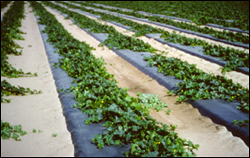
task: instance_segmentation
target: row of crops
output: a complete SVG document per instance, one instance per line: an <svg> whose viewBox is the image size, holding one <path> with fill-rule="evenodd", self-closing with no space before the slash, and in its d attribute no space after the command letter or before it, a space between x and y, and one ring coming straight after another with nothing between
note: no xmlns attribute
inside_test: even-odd
<svg viewBox="0 0 250 158"><path fill-rule="evenodd" d="M174 26L177 28L185 29L203 34L208 34L216 38L221 39L228 40L226 41L240 42L244 43L249 44L249 39L247 35L239 32L234 33L229 31L224 30L222 31L218 31L218 30L208 26L202 27L201 26L188 23L180 21L176 21L168 18L163 18L162 16L152 15L148 15L142 14L138 12L132 12L121 10L122 9L107 8L103 6L97 6L96 4L79 2L75 1L75 3L84 5L85 6L92 7L105 10L117 12L122 14L134 16L135 17L148 19L155 22L160 22L160 23L169 25Z"/></svg>
<svg viewBox="0 0 250 158"><path fill-rule="evenodd" d="M190 2L180 1L165 1L159 2L149 1L145 2L133 1L101 1L103 2L97 1L87 1L87 3L94 3L107 5L122 8L126 8L131 10L134 12L138 11L142 11L170 16L179 17L190 20L195 23L200 24L205 24L209 23L222 25L226 27L231 27L238 28L249 31L249 8L246 6L249 6L249 2L235 1L228 2L224 1L205 1L207 2L201 1L197 2L197 1Z"/></svg>
<svg viewBox="0 0 250 158"><path fill-rule="evenodd" d="M167 58L163 56L158 54L150 59L145 58L145 60L149 60L149 64L158 67L158 70L166 75L175 75L176 78L184 80L184 83L181 83L178 85L179 89L173 92L179 95L178 101L181 102L191 99L195 100L200 99L214 99L218 98L226 100L230 102L238 100L240 104L237 108L244 112L249 113L249 90L243 87L239 84L235 84L230 80L225 77L220 76L216 76L212 74L207 74L195 68L195 65L190 65L186 62L183 62L177 59L173 58ZM55 4L46 2L44 3L58 10L64 14L68 15L67 19L68 18L73 19L75 23L82 28L86 29L90 32L99 33L108 33L109 35L107 39L102 43L109 46L110 48L115 47L119 49L128 49L140 52L140 51L144 51L153 52L156 50L146 49L143 48L149 48L147 43L135 39L121 34L116 31L111 27L106 25L102 25L94 20L82 15L75 12L70 11L65 8ZM242 125L248 125L249 120L242 120L238 122L235 119L235 123L238 123ZM72 8L76 7L69 4L64 3ZM76 8L81 10L81 6ZM140 45L141 49L136 46ZM140 41L138 45L137 41ZM146 45L142 45L143 42Z"/></svg>
<svg viewBox="0 0 250 158"><path fill-rule="evenodd" d="M92 140L101 150L106 145L122 145L120 143L131 144L130 153L123 153L127 156L195 156L193 150L199 147L191 142L180 138L175 131L176 126L172 125L169 126L159 122L149 116L149 108L145 107L142 100L129 96L126 89L122 89L117 86L113 75L109 74L104 66L104 62L101 58L97 59L91 52L94 48L90 47L86 42L81 42L70 35L51 13L48 12L40 3L34 2L29 2L39 18L39 24L48 26L42 31L48 34L49 38L47 41L53 44L62 58L59 58L58 65L72 77L75 78L76 87L71 87L69 91L73 92L78 103L77 107L90 117L85 120L85 124L98 123L104 119L107 130L101 134L96 135ZM246 52L231 48L213 45L201 40L183 37L174 33L173 34L161 29L152 27L148 25L142 25L127 19L109 14L92 10L77 6L73 3L57 2L72 8L77 9L97 15L100 15L102 20L114 21L131 27L135 34L133 37L126 36L119 32L113 27L101 24L95 20L51 2L45 1L41 3L59 11L71 18L80 27L94 33L109 33L108 38L101 44L109 46L111 50L114 46L118 49L127 49L139 52L149 52L154 53L158 51L141 40L134 38L150 33L162 33L162 36L165 40L186 45L197 45L202 46L208 54L213 55L215 54L228 62L223 72L235 70L238 67L249 67L249 56ZM195 65L191 65L176 58L169 58L160 54L156 54L152 56L145 58L149 65L157 67L159 72L167 76L173 76L184 81L178 84L178 89L169 92L179 96L176 101L181 102L191 99L193 100L202 99L214 99L219 98L229 102L236 101L240 103L237 109L245 113L249 113L249 89L243 87L239 84L234 84L231 80L224 77L205 73L201 70L197 69ZM218 37L236 42L249 43L249 37L240 33L232 34L223 30L224 34ZM2 52L13 52L6 50L15 48L15 44L6 43L2 46L2 21L1 24L1 76L5 76L2 73L2 67L9 64L2 65ZM234 120L238 125L248 126L250 120ZM1 82L1 102L3 94L10 95L14 91L6 91ZM12 32L4 35L10 40L13 37ZM85 6L95 6L90 3ZM134 15L141 16L136 13L133 12ZM29 72L27 75L33 76ZM123 7L121 3L119 7ZM14 77L16 73L12 73ZM148 15L147 18L152 18ZM26 74L22 72L22 75Z"/></svg>
<svg viewBox="0 0 250 158"><path fill-rule="evenodd" d="M51 13L50 13L39 3L35 2L31 2L31 5L38 16L39 23L48 26L42 31L48 34L48 42L52 43L58 51L57 51L63 58L59 59L58 65L67 72L71 77L75 78L76 87L71 87L70 90L74 92L75 98L78 102L78 107L85 113L89 115L89 118L85 120L85 124L99 122L104 119L106 123L103 125L108 128L103 134L99 134L91 140L101 149L106 145L119 145L122 143L131 144L131 149L127 156L189 156L195 155L192 150L198 148L198 145L194 145L192 142L178 137L177 133L174 132L175 126L169 126L158 122L149 116L149 110L143 107L143 104L136 98L129 96L126 90L117 87L116 82L112 75L107 72L102 59L96 59L94 55L91 52L92 48L85 42L81 42L70 35ZM43 2L41 3L48 4L52 2Z"/></svg>
<svg viewBox="0 0 250 158"><path fill-rule="evenodd" d="M22 55L22 50L16 50L22 48L18 44L13 41L15 40L26 40L20 35L25 33L18 28L21 26L21 21L24 17L24 2L22 1L13 2L13 3L7 12L3 15L3 19L1 22L1 76L11 78L24 77L28 77L37 76L37 73L32 74L31 72L24 73L21 68L18 70L14 67L8 61L8 55L15 55L17 56ZM15 95L19 96L20 95L25 95L26 93L35 94L41 93L41 91L33 90L20 86L14 86L9 83L6 79L1 80L1 103L10 103L12 100L3 98L4 96ZM17 125L13 126L7 122L3 122L1 118L1 138L4 139L12 138L16 140L22 140L18 137L27 134L27 132L22 130L22 125ZM5 8L11 1L5 2L1 2L1 9Z"/></svg>
<svg viewBox="0 0 250 158"><path fill-rule="evenodd" d="M179 43L185 46L191 46L189 47L197 46L201 46L203 49L203 53L210 56L215 57L221 58L222 60L227 61L227 62L222 70L223 73L230 71L235 70L240 67L248 67L249 69L249 54L245 51L229 47L225 47L220 45L214 44L195 38L189 38L185 36L177 34L178 33L171 33L162 29L143 24L143 25L124 18L109 14L97 11L93 11L93 10L78 6L68 4L64 2L60 3L65 4L72 8L77 9L97 15L100 15L102 20L104 20L116 22L120 23L123 25L131 27L130 30L135 32L134 36L138 37L146 34L155 33L162 33L161 38L162 38L167 42L175 43ZM238 33L242 37L235 37L235 38L248 40L247 42L249 45L249 36ZM117 12L125 12L120 10ZM226 33L230 33L234 34L232 32L228 32Z"/></svg>
<svg viewBox="0 0 250 158"><path fill-rule="evenodd" d="M13 54L14 55L20 55L22 54L22 50L18 51L17 49L23 48L16 43L15 43L13 39L20 40L24 40L24 38L19 34L26 34L18 28L21 26L21 21L24 17L23 12L24 14L24 2L14 2L11 6L9 10L4 14L3 19L1 22L1 76L8 77L8 78L27 77L37 76L37 73L32 74L31 72L26 72L28 73L23 72L22 69L17 70L14 66L7 61L8 57L7 55ZM16 95L23 95L28 92L32 94L38 92L35 90L33 91L28 88L24 88L19 86L19 88L12 86L5 80L4 80L2 81L1 82L1 102L10 102L10 100L6 99L3 98L3 95L11 95L9 94ZM21 7L16 7L20 5ZM19 9L14 9L17 8Z"/></svg>
<svg viewBox="0 0 250 158"><path fill-rule="evenodd" d="M175 75L176 78L184 80L184 83L180 83L178 86L180 87L175 93L179 95L178 101L182 102L190 98L195 99L213 99L218 98L223 99L229 101L238 100L242 103L238 108L245 112L249 112L249 97L248 99L249 90L243 87L239 84L235 84L230 80L222 76L217 76L210 74L205 73L195 68L195 65L190 65L186 62L183 62L178 59L165 57L158 53L157 55L144 59L149 61L149 64L158 67L158 71L171 76ZM70 17L82 28L90 28L89 32L100 33L109 33L108 39L107 39L102 43L111 47L117 47L117 49L128 49L140 52L147 51L152 53L156 51L146 43L132 37L129 37L117 32L113 27L107 25L103 25L83 15L69 10L53 3L44 2L51 7L59 10ZM78 9L83 9L83 11L88 11L82 7L75 7ZM62 3L71 7L75 6L66 3ZM93 13L93 11L90 12Z"/></svg>

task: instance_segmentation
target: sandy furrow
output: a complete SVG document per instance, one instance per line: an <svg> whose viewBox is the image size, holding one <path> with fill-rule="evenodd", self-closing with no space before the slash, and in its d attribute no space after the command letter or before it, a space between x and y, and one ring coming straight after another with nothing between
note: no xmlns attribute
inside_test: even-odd
<svg viewBox="0 0 250 158"><path fill-rule="evenodd" d="M186 103L176 104L176 96L167 96L166 93L167 89L159 84L154 80L150 81L151 78L140 71L129 63L124 60L106 47L98 47L100 42L95 39L77 26L73 24L71 20L64 19L64 17L55 11L47 7L46 8L50 13L54 14L58 21L63 25L66 30L72 34L78 40L87 42L91 46L96 48L96 50L91 52L97 57L103 57L104 61L107 63L106 67L109 73L114 74L115 79L119 82L118 86L122 88L126 87L129 88L128 94L135 96L137 92L156 94L161 98L163 102L167 103L172 111L169 116L163 111L159 112L151 111L150 115L159 121L168 124L177 124L178 126L176 130L181 138L186 138L184 139L191 140L193 143L201 145L198 151L196 151L197 156L249 156L249 149L240 138L232 136L231 132L228 132L225 127L214 123L208 118L200 115L197 109L193 108L192 105Z"/></svg>
<svg viewBox="0 0 250 158"><path fill-rule="evenodd" d="M154 48L158 50L167 52L169 53L164 56L171 57L175 57L183 61L187 61L190 64L194 64L198 65L196 67L201 70L209 74L212 73L215 75L225 76L229 79L232 79L233 82L241 84L243 87L248 88L249 86L249 76L239 72L235 71L228 72L224 75L223 73L222 75L221 69L222 67L215 63L213 63L195 56L189 54L177 49L161 43L151 38L151 39L148 38L144 36L141 36L136 38L142 40L146 43L148 43ZM84 15L102 24L112 26L119 32L123 34L128 36L132 36L134 33L130 31L115 25L108 22L103 21L94 17L81 13L77 13ZM77 11L73 10L74 9L69 9L69 10L77 12ZM62 5L60 5L64 7L66 6Z"/></svg>
<svg viewBox="0 0 250 158"><path fill-rule="evenodd" d="M25 72L29 72L33 73L37 72L38 76L36 77L11 78L1 77L1 80L5 79L13 85L18 86L28 87L32 89L41 90L42 94L29 95L23 96L9 96L3 98L11 99L11 103L1 103L1 120L8 122L12 125L21 125L23 130L28 132L28 134L20 137L22 141L16 141L13 139L5 140L1 139L1 156L32 156L74 156L74 148L72 143L71 136L66 127L65 117L63 116L61 104L58 95L48 60L36 20L31 8L28 8L29 3L26 2L25 7L25 18L22 22L21 30L28 34L22 35L25 39L25 41L15 40L23 48L23 52L21 56L9 55L8 62L12 64L15 68L20 69L20 68ZM32 133L33 129L44 131L41 133ZM57 134L57 137L52 137L52 134Z"/></svg>
<svg viewBox="0 0 250 158"><path fill-rule="evenodd" d="M226 29L223 29L215 27L203 25L199 25L199 27L206 27L211 28L218 31L222 31ZM190 24L196 26L197 26L197 24L189 22L187 22L182 20L174 19L170 19L177 22L184 22L188 24ZM114 9L114 8L108 6L102 5L100 5L107 8ZM154 16L149 14L144 13L139 13L141 14L149 16ZM225 30L229 32L238 33L235 31ZM250 35L246 33L242 33L244 34L249 36ZM94 3L93 4L98 6L98 4ZM121 9L122 10L126 11L127 10ZM165 19L169 19L171 18L167 18Z"/></svg>

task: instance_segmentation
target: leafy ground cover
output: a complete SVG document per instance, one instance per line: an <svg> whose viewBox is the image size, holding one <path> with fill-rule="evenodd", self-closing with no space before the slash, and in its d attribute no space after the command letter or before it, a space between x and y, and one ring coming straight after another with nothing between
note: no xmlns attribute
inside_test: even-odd
<svg viewBox="0 0 250 158"><path fill-rule="evenodd" d="M69 4L70 3L62 2L57 2L67 6L71 8L78 9L83 10L81 11L86 11L92 14L99 15L101 15L101 19L104 20L114 21L122 24L128 26L130 26L132 31L135 31L135 35L134 36L136 37L144 35L148 33L160 33L164 32L164 30L155 28L151 26L147 25L144 24L144 25L134 22L130 20L128 20L124 18L116 16L109 14L104 13L97 11L96 11L82 7L77 6Z"/></svg>
<svg viewBox="0 0 250 158"><path fill-rule="evenodd" d="M1 121L1 138L3 139L7 139L12 138L16 140L17 141L21 141L20 136L22 136L28 134L27 132L22 130L22 126L20 125L15 125L13 126L9 124L11 123L6 122L2 122L2 119ZM34 128L32 133L36 133L36 131ZM43 131L39 130L38 133L40 133Z"/></svg>
<svg viewBox="0 0 250 158"><path fill-rule="evenodd" d="M196 25L189 24L185 22L180 22L172 20L173 19L163 18L158 16L154 16L144 15L139 13L126 11L122 11L122 10L106 8L102 6L98 6L94 5L91 3L85 3L74 1L74 3L80 4L83 6L89 6L91 7L103 9L115 12L140 18L145 18L155 22L159 22L165 24L175 26L175 27L193 31L196 32L198 32L204 34L208 34L216 38L234 42L241 42L247 44L249 44L249 36L238 32L236 33L232 33L234 32L224 30L222 31L218 31L214 29L207 27L200 27Z"/></svg>
<svg viewBox="0 0 250 158"><path fill-rule="evenodd" d="M152 1L145 2L125 1L127 2L117 1L89 1L86 3L97 3L107 5L124 8L131 9L135 12L136 11L143 11L153 13L161 14L189 19L198 24L198 25L203 24L209 23L218 24L227 27L232 27L239 28L243 30L249 30L249 8L246 6L249 6L249 2L234 1L229 3L227 2L213 1L215 2L191 2L181 1L177 2L173 1L164 1L160 2L160 1L156 3ZM233 22L225 21L227 20L233 20Z"/></svg>
<svg viewBox="0 0 250 158"><path fill-rule="evenodd" d="M157 54L150 57L146 57L144 58L148 63L149 66L154 66L158 68L158 72L167 75L174 76L178 79L184 80L183 84L181 81L178 85L178 90L172 90L169 94L175 94L179 96L177 99L178 102L182 102L191 99L195 100L200 99L214 99L219 98L231 102L234 100L240 101L240 105L236 108L244 112L249 113L249 89L243 87L239 84L234 84L231 79L227 79L226 77L222 76L204 73L203 71L196 68L196 65L192 64L192 65L188 64L186 61L184 62L179 59L173 58L168 58L159 54ZM250 122L246 120L245 122ZM237 121L234 122L237 123Z"/></svg>
<svg viewBox="0 0 250 158"><path fill-rule="evenodd" d="M153 53L157 50L151 47L148 43L144 43L142 40L127 36L120 33L114 29L114 27L106 25L103 25L99 23L94 20L87 17L81 14L71 11L64 7L62 7L53 3L49 2L42 2L45 4L60 11L65 14L66 14L73 19L76 24L79 24L79 27L89 29L88 32L99 33L107 33L109 34L107 39L102 43L105 45L109 45L109 48L117 47L117 49L128 49L140 52L144 52L147 51Z"/></svg>
<svg viewBox="0 0 250 158"><path fill-rule="evenodd" d="M22 96L26 94L24 93L37 94L41 93L40 89L39 91L35 90L30 90L30 88L25 88L21 86L15 87L17 86L13 86L5 80L4 80L2 81L1 82L1 102L5 102L9 103L10 101L10 99L4 99L3 97L5 93L6 96L13 95L22 95Z"/></svg>
<svg viewBox="0 0 250 158"><path fill-rule="evenodd" d="M69 89L75 94L75 98L78 102L77 107L90 117L84 121L87 124L103 120L107 122L103 125L108 128L106 131L92 138L92 142L95 143L101 150L106 145L119 145L122 143L131 144L130 153L125 153L126 156L194 156L193 150L198 148L199 145L196 145L189 141L179 138L177 133L174 132L176 126L172 125L169 126L156 121L148 115L148 108L144 108L143 104L136 98L129 96L126 89L124 89L117 87L116 82L112 75L107 72L102 58L97 58L90 52L93 48L84 42L81 42L73 38L56 19L53 15L47 12L42 5L36 2L30 2L40 21L39 23L47 26L43 32L49 34L48 42L51 42L58 49L58 53L64 58L59 59L59 66L67 72L70 76L75 78L76 87L73 86Z"/></svg>
<svg viewBox="0 0 250 158"><path fill-rule="evenodd" d="M170 58L164 57L160 55L156 55L150 58L145 58L145 60L149 60L150 64L158 67L158 71L163 73L166 75L175 75L177 79L181 79L185 82L179 84L179 89L175 92L179 97L177 101L181 102L191 98L194 100L201 99L215 99L217 98L226 100L230 102L234 100L240 101L240 106L239 104L238 109L243 111L249 113L249 90L244 88L239 84L235 84L230 80L225 77L219 76L215 76L212 74L207 74L200 70L196 69L194 65L190 65L186 62L183 62L178 59L174 58ZM53 6L61 9L64 7L60 7L52 4L50 5ZM118 39L117 41L120 43L124 42ZM72 14L77 14L76 12ZM92 27L95 28L95 26Z"/></svg>
<svg viewBox="0 0 250 158"><path fill-rule="evenodd" d="M28 133L27 132L22 130L22 126L20 125L15 125L14 127L12 126L7 122L2 122L2 119L1 121L1 138L4 139L9 139L10 137L16 140L17 141L21 141L21 139L19 137L24 135ZM20 135L17 134L19 133Z"/></svg>
<svg viewBox="0 0 250 158"><path fill-rule="evenodd" d="M228 71L236 70L237 67L249 67L249 54L246 53L237 49L227 47L227 48L223 47L220 45L212 45L205 41L194 38L188 38L185 36L180 35L175 33L170 33L167 31L147 25L143 25L123 18L108 14L77 6L69 4L64 2L59 2L71 8L78 9L89 12L93 14L100 15L102 16L102 20L106 20L118 22L124 25L129 26L130 26L132 31L136 31L135 36L139 36L144 35L148 33L162 33L162 38L169 42L178 43L189 46L203 46L204 51L204 55L205 54L213 56L218 57L227 62L225 66L222 70L223 74L224 73ZM124 37L122 38L116 38L108 39L103 43L106 44L110 43L114 44L114 39L116 44L118 43L117 40L121 41L125 39ZM124 45L129 42L123 41L122 44ZM122 49L125 47L118 47ZM117 33L116 35L113 37L117 37Z"/></svg>

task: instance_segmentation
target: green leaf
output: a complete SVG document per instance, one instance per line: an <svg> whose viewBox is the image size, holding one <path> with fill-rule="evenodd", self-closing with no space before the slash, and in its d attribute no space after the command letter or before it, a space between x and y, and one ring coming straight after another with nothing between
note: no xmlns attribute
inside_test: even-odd
<svg viewBox="0 0 250 158"><path fill-rule="evenodd" d="M17 141L18 141L22 140L18 137L20 136L14 132L12 136L12 138L13 138Z"/></svg>
<svg viewBox="0 0 250 158"><path fill-rule="evenodd" d="M57 137L57 134L52 134L52 137Z"/></svg>
<svg viewBox="0 0 250 158"><path fill-rule="evenodd" d="M116 140L114 144L116 145L120 145L122 142L120 140Z"/></svg>

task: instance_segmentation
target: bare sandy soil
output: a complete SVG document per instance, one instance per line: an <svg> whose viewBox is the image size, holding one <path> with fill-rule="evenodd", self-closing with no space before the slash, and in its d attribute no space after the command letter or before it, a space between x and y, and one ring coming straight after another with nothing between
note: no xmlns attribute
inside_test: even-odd
<svg viewBox="0 0 250 158"><path fill-rule="evenodd" d="M42 94L29 95L23 96L8 96L3 98L11 99L11 103L1 103L1 119L5 122L9 122L12 126L21 124L23 130L29 134L20 137L22 141L16 141L13 139L5 140L1 139L1 157L10 156L24 156L22 157L31 156L70 156L70 157L74 156L74 147L72 143L71 136L66 127L65 117L63 116L62 111L61 104L59 100L51 70L49 66L48 60L42 40L34 15L28 7L29 3L25 5L25 13L26 17L22 22L21 30L28 34L22 35L25 39L25 41L15 40L23 49L22 55L20 56L9 55L8 62L12 64L16 69L21 69L25 72L29 72L33 73L37 72L38 76L36 77L11 78L1 77L1 80L5 79L14 86L30 87L32 89L41 90ZM42 131L42 133L32 133L33 129ZM52 137L52 134L57 134L57 137ZM27 46L31 44L31 47Z"/></svg>
<svg viewBox="0 0 250 158"><path fill-rule="evenodd" d="M225 127L214 123L208 118L200 115L197 109L193 108L192 105L186 103L176 104L176 96L167 96L166 93L168 90L164 87L160 85L154 80L150 81L151 78L140 71L129 63L124 60L118 56L111 50L106 47L98 47L99 41L98 41L75 25L69 20L64 19L64 17L46 6L47 10L56 16L57 20L62 23L66 30L72 34L76 38L81 41L85 41L97 49L92 53L97 57L102 57L107 64L106 65L108 72L115 75L115 79L119 82L118 86L123 88L125 87L129 88L129 94L135 97L137 92L156 94L160 97L162 101L168 104L171 111L170 115L167 115L165 111L157 112L152 109L150 115L159 121L168 124L177 124L178 126L176 130L181 138L193 141L193 143L201 145L198 151L196 151L197 156L249 156L249 149L240 138L232 136L231 132L228 132Z"/></svg>

